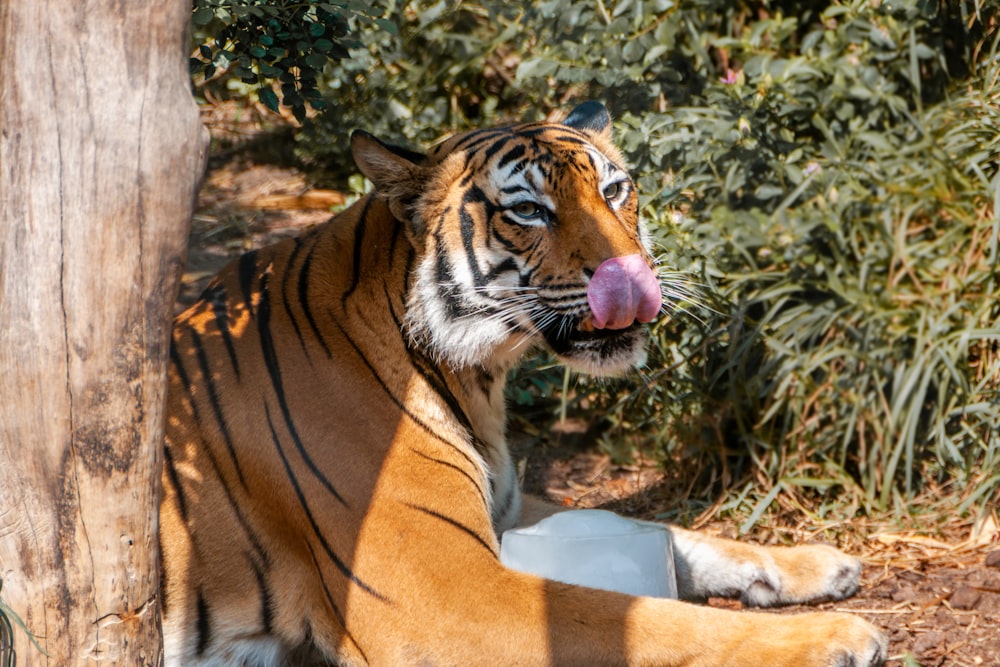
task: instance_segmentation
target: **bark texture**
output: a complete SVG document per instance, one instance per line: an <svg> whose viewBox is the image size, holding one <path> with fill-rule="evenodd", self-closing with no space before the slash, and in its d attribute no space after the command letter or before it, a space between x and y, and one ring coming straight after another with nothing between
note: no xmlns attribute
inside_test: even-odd
<svg viewBox="0 0 1000 667"><path fill-rule="evenodd" d="M160 664L157 525L163 410L170 316L207 140L190 93L186 53L190 3L180 0L145 2L34 0L30 2L0 2L0 575L3 600L19 614L49 656L40 654L17 627L14 632L19 665Z"/></svg>

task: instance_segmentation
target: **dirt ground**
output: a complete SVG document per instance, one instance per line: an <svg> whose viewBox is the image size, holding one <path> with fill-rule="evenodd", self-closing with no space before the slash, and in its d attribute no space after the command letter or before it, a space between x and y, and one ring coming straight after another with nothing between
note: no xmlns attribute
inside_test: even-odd
<svg viewBox="0 0 1000 667"><path fill-rule="evenodd" d="M891 640L889 667L1000 665L1000 535L995 524L989 524L986 539L970 540L964 524L947 537L922 535L917 531L877 531L846 547L864 560L865 568L861 592L849 601L819 605L824 608L857 614L882 627ZM344 202L340 193L312 188L306 177L296 168L265 163L254 151L242 149L219 153L212 159L192 229L189 257L178 307L196 297L213 273L240 252L295 233L330 218L330 208ZM645 518L656 517L665 492L662 473L652 465L614 465L606 455L584 445L571 448L549 447L524 448L517 453L526 460L525 488L570 508L602 507ZM723 522L707 522L703 529L734 537L736 528ZM209 106L204 113L217 141L223 133ZM711 599L707 604L737 608L739 603ZM793 613L799 609L790 608L775 613Z"/></svg>

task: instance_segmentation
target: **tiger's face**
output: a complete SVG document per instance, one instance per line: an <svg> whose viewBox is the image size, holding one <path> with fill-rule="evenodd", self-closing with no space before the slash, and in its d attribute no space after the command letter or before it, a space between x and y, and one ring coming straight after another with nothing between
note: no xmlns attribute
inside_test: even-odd
<svg viewBox="0 0 1000 667"><path fill-rule="evenodd" d="M561 123L530 123L457 135L422 157L384 145L359 132L353 138L354 158L406 227L417 254L407 300L406 326L412 338L455 366L509 367L530 346L543 341L567 366L598 376L617 374L644 361L646 334L640 324L653 320L661 307L661 294L650 256L646 231L638 216L635 187L623 165L621 154L610 142L611 119L602 105L586 102Z"/></svg>

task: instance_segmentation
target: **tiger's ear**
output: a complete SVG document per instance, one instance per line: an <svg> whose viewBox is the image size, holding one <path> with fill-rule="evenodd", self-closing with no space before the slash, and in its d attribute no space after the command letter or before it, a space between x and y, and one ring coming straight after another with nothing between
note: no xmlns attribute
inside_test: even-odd
<svg viewBox="0 0 1000 667"><path fill-rule="evenodd" d="M562 123L578 130L600 136L606 140L611 142L612 134L612 119L606 108L602 103L595 101L588 101L582 103L574 108Z"/></svg>
<svg viewBox="0 0 1000 667"><path fill-rule="evenodd" d="M376 191L386 197L391 211L400 220L411 221L413 205L419 197L425 185L424 155L399 147L386 144L367 132L356 130L351 134L351 144L352 154L359 169L375 186Z"/></svg>

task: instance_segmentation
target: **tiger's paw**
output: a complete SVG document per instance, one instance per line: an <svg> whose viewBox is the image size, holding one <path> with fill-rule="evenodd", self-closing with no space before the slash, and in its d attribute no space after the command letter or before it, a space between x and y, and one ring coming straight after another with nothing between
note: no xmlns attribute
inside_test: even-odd
<svg viewBox="0 0 1000 667"><path fill-rule="evenodd" d="M775 547L768 550L777 571L777 586L774 585L773 577L763 577L746 588L741 598L745 604L764 607L779 605L810 603L843 599L855 594L859 587L862 567L859 560L832 547L824 545L806 545L794 547Z"/></svg>
<svg viewBox="0 0 1000 667"><path fill-rule="evenodd" d="M886 661L888 642L884 634L874 626L861 618L839 613L822 613L811 616L809 624L804 629L809 634L797 636L805 644L789 650L781 664L790 666L841 667L878 667Z"/></svg>

